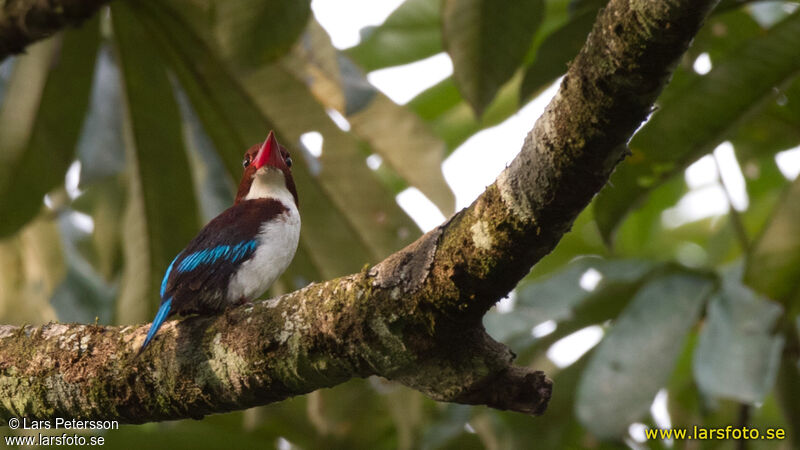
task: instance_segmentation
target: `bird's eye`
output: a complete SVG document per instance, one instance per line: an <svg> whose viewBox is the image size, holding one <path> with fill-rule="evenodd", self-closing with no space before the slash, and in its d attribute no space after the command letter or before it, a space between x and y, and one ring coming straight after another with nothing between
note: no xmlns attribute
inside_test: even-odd
<svg viewBox="0 0 800 450"><path fill-rule="evenodd" d="M290 168L291 168L292 164L292 160L291 157L287 156L285 159L286 166Z"/></svg>
<svg viewBox="0 0 800 450"><path fill-rule="evenodd" d="M247 168L250 164L250 157L248 156L246 156L243 160L242 164L244 168Z"/></svg>

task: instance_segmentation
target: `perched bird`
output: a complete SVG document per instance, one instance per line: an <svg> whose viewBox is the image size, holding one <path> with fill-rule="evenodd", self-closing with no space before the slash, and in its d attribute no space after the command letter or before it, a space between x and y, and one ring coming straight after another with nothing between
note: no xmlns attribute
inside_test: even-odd
<svg viewBox="0 0 800 450"><path fill-rule="evenodd" d="M215 314L228 307L253 300L267 290L270 286L285 270L293 258L298 244L301 223L298 208L298 198L291 171L292 161L288 152L270 132L265 142L250 148L245 154L243 162L244 171L233 206L211 220L172 262L166 270L160 289L161 304L139 353L149 344L167 317L176 314Z"/></svg>

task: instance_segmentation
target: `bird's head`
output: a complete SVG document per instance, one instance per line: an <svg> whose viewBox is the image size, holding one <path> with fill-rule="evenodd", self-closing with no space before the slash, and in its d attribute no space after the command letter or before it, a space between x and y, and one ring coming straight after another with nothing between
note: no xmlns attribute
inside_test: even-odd
<svg viewBox="0 0 800 450"><path fill-rule="evenodd" d="M279 144L271 130L263 144L254 145L244 155L243 164L244 170L235 201L235 204L245 200L263 198L275 198L286 201L288 196L298 206L298 198L291 171L292 161L287 149Z"/></svg>

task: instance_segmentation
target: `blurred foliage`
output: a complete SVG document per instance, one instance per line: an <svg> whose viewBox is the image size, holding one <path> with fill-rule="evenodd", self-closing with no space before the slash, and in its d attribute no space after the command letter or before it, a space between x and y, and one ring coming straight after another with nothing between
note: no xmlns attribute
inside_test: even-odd
<svg viewBox="0 0 800 450"><path fill-rule="evenodd" d="M36 44L0 65L0 323L41 323L52 320L125 324L147 322L157 305L156 286L169 260L206 222L230 204L241 169L241 154L273 129L293 153L304 228L296 259L271 294L359 270L413 241L421 232L393 199L405 188L415 186L449 216L456 202L440 171L443 159L476 132L507 119L564 73L589 31L603 0L407 0L381 25L363 30L360 45L338 51L311 13L308 0L133 0L113 3L92 21ZM382 379L358 380L265 407L189 421L131 426L106 433L106 448L148 447L405 448L731 448L731 441L642 442L638 425L665 427L665 414L649 412L657 391L673 426L785 428L792 442L750 441L747 448L796 448L800 443L800 342L800 178L791 183L779 170L775 155L800 145L800 14L797 2L725 0L710 18L679 65L654 114L631 141L632 154L556 248L483 323L491 334L514 349L520 363L543 369L555 380L554 396L545 416L537 418L479 407L435 403L416 392ZM706 187L731 188L718 175L705 186L689 186L682 176L686 167L704 156L720 165L717 145L730 141L743 177L746 207L698 220L669 221L689 197ZM454 74L399 106L367 82L365 72L421 60L445 50L454 62ZM596 347L583 354L562 344L588 328L603 335ZM300 140L309 131L322 136L322 154L311 153ZM710 72L694 70L698 58L710 60ZM372 171L364 160L379 154L382 164Z"/></svg>

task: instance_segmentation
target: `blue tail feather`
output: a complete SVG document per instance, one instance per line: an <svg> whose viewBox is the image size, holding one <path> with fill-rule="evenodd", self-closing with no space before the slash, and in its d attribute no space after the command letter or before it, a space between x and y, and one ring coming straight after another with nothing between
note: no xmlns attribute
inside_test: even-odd
<svg viewBox="0 0 800 450"><path fill-rule="evenodd" d="M146 337L146 338L139 351L140 354L150 342L164 322L170 312L172 299L171 297L162 303L155 317Z"/></svg>

